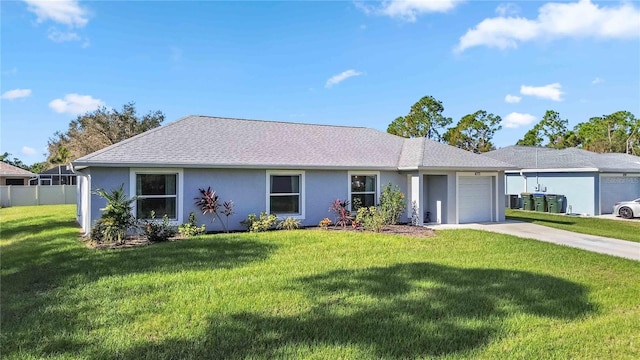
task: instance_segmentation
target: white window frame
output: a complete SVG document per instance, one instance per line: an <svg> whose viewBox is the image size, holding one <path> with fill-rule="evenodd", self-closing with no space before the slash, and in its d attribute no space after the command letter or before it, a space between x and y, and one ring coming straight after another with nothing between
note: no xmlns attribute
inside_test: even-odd
<svg viewBox="0 0 640 360"><path fill-rule="evenodd" d="M352 206L352 176L375 176L375 184L376 188L374 192L374 204L378 204L380 197L380 171L349 171L347 179L348 195L349 206L348 207L350 211L353 211ZM369 194L372 192L357 192L354 194Z"/></svg>
<svg viewBox="0 0 640 360"><path fill-rule="evenodd" d="M291 217L300 220L305 220L305 210L306 206L305 197L305 171L301 170L267 170L266 173L266 206L265 206L267 214L271 214L270 201L272 196L271 191L271 176L274 175L278 176L282 175L287 176L299 176L299 193L278 194L274 196L282 196L299 195L299 205L300 213L287 213L275 214L281 219Z"/></svg>
<svg viewBox="0 0 640 360"><path fill-rule="evenodd" d="M172 175L176 175L176 218L169 221L173 224L183 224L183 186L184 182L183 169L175 168L130 168L130 181L129 192L131 197L136 196L137 176L139 174L149 174ZM137 217L137 201L133 203L133 215ZM165 195L159 196L142 196L146 198L160 197L164 198L168 196ZM161 221L161 219L157 219L156 220Z"/></svg>

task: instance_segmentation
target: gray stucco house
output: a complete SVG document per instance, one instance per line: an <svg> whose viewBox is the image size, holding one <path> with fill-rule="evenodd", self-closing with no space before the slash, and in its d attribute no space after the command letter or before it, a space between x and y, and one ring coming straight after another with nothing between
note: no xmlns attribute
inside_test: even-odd
<svg viewBox="0 0 640 360"><path fill-rule="evenodd" d="M377 204L382 186L388 183L399 186L406 195L408 207L403 220L411 216L411 205L414 200L419 208L418 214L422 223L428 214L431 222L456 223L504 220L504 171L514 167L496 160L423 138L406 139L369 128L321 125L197 116L188 116L172 123L146 132L78 159L71 164L78 177L78 221L86 232L100 216L100 210L106 203L91 192L96 188L113 189L123 184L128 194L138 196L135 212L140 219L154 209L158 215L166 213L177 223L185 222L191 211L198 212L193 199L199 195L198 189L210 186L225 200L234 201L236 214L230 218L230 227L239 229L241 221L250 213L267 212L300 219L303 225L317 225L321 219L333 216L327 209L335 199L359 200L366 206ZM209 222L209 217L199 216L199 222L208 224L208 230L220 230L220 224Z"/></svg>
<svg viewBox="0 0 640 360"><path fill-rule="evenodd" d="M497 160L510 163L517 166L518 170L506 170L505 195L518 195L523 192L566 195L564 212L592 215L611 214L615 202L640 198L640 157L631 155L618 153L600 154L574 148L556 149L537 147L510 146L481 155Z"/></svg>

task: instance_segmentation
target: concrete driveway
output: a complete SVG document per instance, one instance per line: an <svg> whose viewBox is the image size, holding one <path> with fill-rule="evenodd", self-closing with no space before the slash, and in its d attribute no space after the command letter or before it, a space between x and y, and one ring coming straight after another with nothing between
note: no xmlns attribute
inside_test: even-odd
<svg viewBox="0 0 640 360"><path fill-rule="evenodd" d="M509 220L502 223L481 223L452 225L448 224L438 225L427 225L435 230L456 229L475 229L511 235L523 238L527 238L577 248L589 251L640 261L640 243L578 233L552 228L530 223Z"/></svg>

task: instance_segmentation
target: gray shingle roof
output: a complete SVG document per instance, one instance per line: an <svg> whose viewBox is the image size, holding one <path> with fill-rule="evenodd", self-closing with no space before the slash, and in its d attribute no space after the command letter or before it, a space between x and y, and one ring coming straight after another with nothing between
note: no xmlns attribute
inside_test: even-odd
<svg viewBox="0 0 640 360"><path fill-rule="evenodd" d="M509 163L514 165L521 169L597 169L604 172L619 172L640 171L640 157L626 154L600 154L576 148L560 149L562 150L540 147L510 146L483 154L483 156Z"/></svg>
<svg viewBox="0 0 640 360"><path fill-rule="evenodd" d="M18 167L8 164L4 162L0 162L0 175L5 176L35 176L35 174L33 173Z"/></svg>
<svg viewBox="0 0 640 360"><path fill-rule="evenodd" d="M387 169L428 167L450 168L499 169L509 168L509 165L449 146L424 139L406 139L376 130L360 127L335 126L197 116L189 116L172 123L146 132L73 161L75 166L143 166L210 167L304 168Z"/></svg>

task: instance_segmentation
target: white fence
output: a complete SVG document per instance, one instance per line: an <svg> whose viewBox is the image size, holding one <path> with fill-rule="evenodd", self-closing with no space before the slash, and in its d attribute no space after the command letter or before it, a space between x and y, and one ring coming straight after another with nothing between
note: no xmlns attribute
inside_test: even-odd
<svg viewBox="0 0 640 360"><path fill-rule="evenodd" d="M20 206L46 205L63 204L76 204L77 190L76 185L45 185L25 186L14 185L10 186L0 186L0 203L1 207Z"/></svg>

